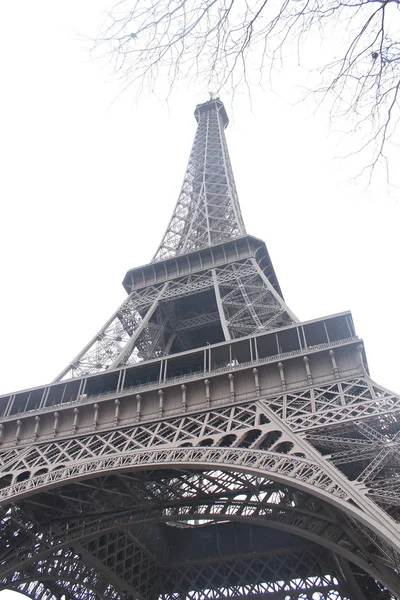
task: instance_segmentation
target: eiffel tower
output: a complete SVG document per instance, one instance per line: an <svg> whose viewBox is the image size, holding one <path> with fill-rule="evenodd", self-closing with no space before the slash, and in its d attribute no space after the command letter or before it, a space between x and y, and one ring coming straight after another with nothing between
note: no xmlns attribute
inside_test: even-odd
<svg viewBox="0 0 400 600"><path fill-rule="evenodd" d="M52 383L0 397L0 502L1 508L0 589L15 589L36 600L238 600L245 597L256 600L363 600L400 598L400 397L371 381L364 350L349 311L301 323L286 305L265 243L245 232L225 138L228 116L220 99L212 99L196 107L197 130L183 184L172 218L151 263L129 270L124 279L127 298L96 335Z"/></svg>

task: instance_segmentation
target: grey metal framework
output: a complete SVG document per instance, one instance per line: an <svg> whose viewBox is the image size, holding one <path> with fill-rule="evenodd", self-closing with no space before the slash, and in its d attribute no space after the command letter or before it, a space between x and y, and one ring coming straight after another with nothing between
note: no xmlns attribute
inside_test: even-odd
<svg viewBox="0 0 400 600"><path fill-rule="evenodd" d="M197 131L182 190L166 232L151 264L128 271L123 282L128 298L81 353L48 385L0 396L0 589L16 589L35 599L185 600L252 599L291 600L363 600L400 598L400 397L371 381L365 354L349 311L301 323L285 304L265 243L245 233L224 134L229 119L221 100L213 99L196 107Z"/></svg>
<svg viewBox="0 0 400 600"><path fill-rule="evenodd" d="M215 100L196 107L195 115L198 126L181 192L172 217L161 243L153 259L160 260L188 253L210 245L229 240L246 234L229 157L224 131L229 122L225 108L220 100Z"/></svg>

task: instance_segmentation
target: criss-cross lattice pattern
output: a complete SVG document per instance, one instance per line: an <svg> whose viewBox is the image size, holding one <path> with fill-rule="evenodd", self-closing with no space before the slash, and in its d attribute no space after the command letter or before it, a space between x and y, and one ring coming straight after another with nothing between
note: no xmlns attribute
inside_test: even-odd
<svg viewBox="0 0 400 600"><path fill-rule="evenodd" d="M195 112L198 123L196 134L181 192L172 217L162 241L154 257L155 261L182 254L237 237L245 234L245 228L239 204L224 132L228 120L222 102L217 98L197 107Z"/></svg>
<svg viewBox="0 0 400 600"><path fill-rule="evenodd" d="M292 324L296 319L282 299L275 291L254 259L246 259L185 277L180 277L163 284L146 287L132 292L118 310L93 339L60 375L57 379L80 376L139 362L168 354L172 347L174 352L188 350L206 343L206 338L202 337L202 328L212 327L218 332L223 326L232 339L281 327ZM215 290L220 298L220 308L217 303ZM183 300L190 297L190 303Z"/></svg>
<svg viewBox="0 0 400 600"><path fill-rule="evenodd" d="M258 580L234 582L237 573L252 573L255 562L242 557L248 552L253 555L278 539L282 545L285 533L315 541L364 565L370 553L391 570L400 568L399 554L372 529L360 522L356 514L340 511L325 501L330 497L351 507L353 503L374 515L380 505L390 516L398 518L396 486L398 418L387 403L385 413L365 413L365 405L375 406L379 398L388 403L391 394L366 380L360 378L302 390L284 395L149 423L34 445L19 453L11 449L2 453L1 496L18 502L10 512L6 501L1 536L11 541L0 559L3 587L29 586L21 574L54 560L54 548L60 553L71 548L109 570L112 585L108 593L127 584L144 598L152 598L158 588L166 598L175 598L175 594L206 600L214 594L235 597L264 593L278 599L284 591L291 598L302 598L308 589L324 598L348 598L342 584L334 579L332 566L312 570L267 578L263 570ZM200 527L208 540L203 551L199 537L189 553L194 566L184 566L189 533ZM337 421L333 412L338 403L351 406L353 420ZM305 432L307 443L292 428L308 422L312 414L314 427ZM259 538L258 527L281 529L280 537ZM384 589L375 588L366 598L389 598ZM362 482L368 492L360 495L348 482ZM271 477L237 472L241 468L271 473ZM393 489L379 489L379 482L391 477ZM365 584L365 571L374 570L373 562L357 573ZM182 532L179 544L171 546L172 532ZM210 471L203 467L213 462L221 467ZM201 470L196 472L187 467L197 463ZM199 590L207 572L209 583ZM317 490L326 500L317 499L313 490ZM313 447L327 456L323 461ZM238 556L228 558L232 548ZM196 551L202 567L196 566ZM163 463L163 470L151 469ZM170 591L161 582L169 581ZM300 556L293 552L296 565ZM332 471L329 464L341 470Z"/></svg>
<svg viewBox="0 0 400 600"><path fill-rule="evenodd" d="M164 585L164 590L160 597L161 600L174 600L179 592L190 600L212 600L216 598L215 587L219 592L217 597L232 598L239 598L255 596L296 599L316 598L330 600L350 600L346 593L345 586L341 585L335 575L325 573L323 561L316 554L305 551L300 554L278 555L232 562L222 561L216 565L211 564L189 566L180 571L172 570L167 573ZM310 577L309 573L316 573ZM166 591L171 588L170 594ZM325 566L326 571L330 568Z"/></svg>
<svg viewBox="0 0 400 600"><path fill-rule="evenodd" d="M39 600L57 600L63 596L66 600L74 600L78 598L82 600L95 600L100 597L106 600L118 600L120 595L113 585L99 572L85 564L80 554L69 550L56 553L49 561L36 562L31 564L22 571L15 571L11 577L5 579L0 583L6 584L8 588L14 589L29 597Z"/></svg>
<svg viewBox="0 0 400 600"><path fill-rule="evenodd" d="M192 600L213 600L217 598L230 598L257 597L261 594L265 597L277 600L282 598L293 600L305 600L311 597L321 600L351 600L348 587L341 578L339 567L333 570L329 560L323 560L315 550L305 548L296 553L267 555L261 558L238 559L227 561L221 561L217 564L199 564L176 569L161 569L153 573L153 583L163 580L162 592L158 596L159 600L173 600L180 596ZM101 575L95 583L89 584L92 575L79 561L79 557L75 557L75 563L67 559L56 559L50 567L46 564L47 569L43 569L43 565L36 565L37 575L43 577L43 582L28 582L29 575L16 572L9 586L33 598L43 600L55 600L62 596L68 599L94 600L99 597L112 600L118 598L132 598L128 593L119 592L109 584L105 589L100 585ZM109 543L112 549L120 540L121 547L126 541L127 534L119 533L104 537L104 543ZM86 587L77 583L86 569ZM115 560L118 553L108 552ZM135 567L141 568L140 561ZM374 589L379 593L379 586Z"/></svg>
<svg viewBox="0 0 400 600"><path fill-rule="evenodd" d="M292 432L300 431L322 454L328 454L331 460L350 480L362 483L368 487L371 498L400 521L400 504L398 470L400 456L399 417L400 404L398 397L379 387L367 378L356 378L308 388L230 407L210 410L142 424L96 432L89 435L50 441L26 447L24 451L13 448L0 450L0 495L22 491L33 477L40 486L49 477L62 480L61 466L75 470L81 461L93 461L93 468L97 469L95 460L124 456L127 463L131 452L164 447L181 448L185 447L224 448L235 448L240 456L240 448L276 452L277 458L269 458L270 469L284 469L284 461L279 456L285 455L288 469L300 473L304 452ZM282 422L290 427L290 431L282 429ZM8 493L10 483L15 487ZM309 477L306 470L305 481ZM132 461L137 459L133 453Z"/></svg>
<svg viewBox="0 0 400 600"><path fill-rule="evenodd" d="M312 536L318 535L328 543L363 556L365 546L357 547L358 528L311 495L257 476L219 471L192 472L173 470L165 470L107 476L66 485L36 497L33 502L25 501L9 511L2 522L2 539L12 540L0 557L2 586L20 589L28 585L27 581L40 575L45 583L62 581L61 592L68 582L75 581L74 595L84 583L88 589L82 597L91 598L91 592L103 588L102 597L115 598L115 583L135 590L144 597L153 597L154 586L158 585L164 599L177 593L192 597L195 593L205 600L214 594L235 597L265 593L275 599L284 590L297 599L311 590L327 594L325 598L347 598L332 571L331 557L322 564L316 552L304 552L299 540L283 533L278 538L266 529L264 534L260 529L277 522L287 532L296 532L304 528ZM98 563L103 571L109 571L114 580L114 588L92 567ZM13 540L7 534L6 525L20 528ZM182 534L178 543L170 546L171 531ZM194 549L191 541L197 527L201 532ZM280 549L280 544L291 546L291 552ZM78 549L76 555L71 555L70 546ZM92 570L82 566L89 559ZM262 549L264 557L254 557ZM193 566L186 565L189 554ZM43 584L40 590L50 589Z"/></svg>

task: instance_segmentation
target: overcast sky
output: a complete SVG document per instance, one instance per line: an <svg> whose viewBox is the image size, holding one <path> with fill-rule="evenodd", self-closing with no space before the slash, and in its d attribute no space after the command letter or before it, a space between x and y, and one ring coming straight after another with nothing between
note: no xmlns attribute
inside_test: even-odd
<svg viewBox="0 0 400 600"><path fill-rule="evenodd" d="M91 338L125 297L121 282L127 269L150 261L166 227L180 189L195 131L194 106L208 98L208 90L182 84L167 103L146 93L137 102L129 89L118 98L121 88L104 62L92 60L77 33L90 35L99 19L104 0L39 1L2 2L0 49L2 57L2 92L0 96L1 210L1 306L2 328L0 393L43 384L53 379ZM338 147L339 136L330 133L326 111L315 112L310 103L291 105L291 73L284 73L278 94L254 88L251 106L247 96L222 97L231 118L227 138L241 205L248 232L266 241L287 303L300 319L305 320L351 309L359 337L364 339L372 377L383 386L400 391L399 356L399 233L400 213L399 190L385 186L381 178L367 189L365 180L351 181L358 167L334 158L346 153L345 141ZM398 150L393 148L393 158L398 163ZM7 592L0 595L1 600L12 597Z"/></svg>

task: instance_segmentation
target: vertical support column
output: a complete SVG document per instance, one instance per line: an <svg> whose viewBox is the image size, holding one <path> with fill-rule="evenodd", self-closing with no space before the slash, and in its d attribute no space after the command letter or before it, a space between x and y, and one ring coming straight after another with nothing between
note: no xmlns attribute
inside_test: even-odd
<svg viewBox="0 0 400 600"><path fill-rule="evenodd" d="M120 370L118 374L118 379L117 384L116 391L118 394L120 390L120 386L122 374L122 370Z"/></svg>
<svg viewBox="0 0 400 600"><path fill-rule="evenodd" d="M307 378L308 384L312 385L313 381L310 368L309 360L307 356L306 355L303 359L303 360L305 367ZM311 388L310 392L310 396L311 412L315 414L316 410L315 397L314 388Z"/></svg>
<svg viewBox="0 0 400 600"><path fill-rule="evenodd" d="M21 420L17 420L17 428L16 433L14 438L15 442L18 442L20 439L21 434L22 422Z"/></svg>
<svg viewBox="0 0 400 600"><path fill-rule="evenodd" d="M207 379L204 380L205 390L205 396L207 407L210 407L211 402L210 393L210 381Z"/></svg>
<svg viewBox="0 0 400 600"><path fill-rule="evenodd" d="M124 369L121 371L122 375L120 385L120 392L122 392L124 388L126 375L126 369Z"/></svg>
<svg viewBox="0 0 400 600"><path fill-rule="evenodd" d="M230 396L231 400L234 400L235 398L234 378L234 376L231 372L228 376L230 389Z"/></svg>
<svg viewBox="0 0 400 600"><path fill-rule="evenodd" d="M286 420L287 416L287 396L286 392L283 396L282 416L282 419L285 420Z"/></svg>
<svg viewBox="0 0 400 600"><path fill-rule="evenodd" d="M76 432L78 428L79 418L79 410L78 408L74 408L73 414L74 413L73 427L73 431L74 433Z"/></svg>
<svg viewBox="0 0 400 600"><path fill-rule="evenodd" d="M139 394L137 394L136 397L136 420L139 422L141 418L141 406L142 396Z"/></svg>
<svg viewBox="0 0 400 600"><path fill-rule="evenodd" d="M160 389L158 392L159 398L159 416L161 417L163 416L164 408L164 391Z"/></svg>
<svg viewBox="0 0 400 600"><path fill-rule="evenodd" d="M311 388L310 393L310 400L312 414L316 412L315 393L314 388Z"/></svg>
<svg viewBox="0 0 400 600"><path fill-rule="evenodd" d="M81 394L82 397L85 397L85 392L87 383L87 379L85 378L82 383Z"/></svg>
<svg viewBox="0 0 400 600"><path fill-rule="evenodd" d="M299 345L300 350L304 349L303 348L302 340L301 339L299 327L296 327L296 329Z"/></svg>
<svg viewBox="0 0 400 600"><path fill-rule="evenodd" d="M330 356L334 373L335 378L338 379L339 377L339 372L336 361L335 352L332 350L329 351L329 356Z"/></svg>
<svg viewBox="0 0 400 600"><path fill-rule="evenodd" d="M308 344L304 329L304 327L305 326L301 325L301 330L302 332L305 345L305 349L308 348Z"/></svg>
<svg viewBox="0 0 400 600"><path fill-rule="evenodd" d="M284 367L282 363L280 362L279 361L278 366L280 377L282 390L285 391L286 389L286 383L284 375Z"/></svg>
<svg viewBox="0 0 400 600"><path fill-rule="evenodd" d="M312 385L313 381L310 368L309 360L307 356L304 356L303 360L305 367L307 379L308 383Z"/></svg>
<svg viewBox="0 0 400 600"><path fill-rule="evenodd" d="M97 429L98 423L99 408L99 404L94 404L94 410L93 425L95 429Z"/></svg>
<svg viewBox="0 0 400 600"><path fill-rule="evenodd" d="M183 412L186 412L187 408L187 400L186 396L187 386L183 384L181 385L182 401L182 408Z"/></svg>
<svg viewBox="0 0 400 600"><path fill-rule="evenodd" d="M260 387L259 382L258 369L254 367L252 372L253 372L255 384L256 396L259 397L260 395Z"/></svg>
<svg viewBox="0 0 400 600"><path fill-rule="evenodd" d="M164 360L161 360L160 363L159 380L159 384L161 385L163 378L164 364Z"/></svg>
<svg viewBox="0 0 400 600"><path fill-rule="evenodd" d="M76 399L79 400L82 394L82 389L84 385L84 379L81 379L80 381Z"/></svg>
<svg viewBox="0 0 400 600"><path fill-rule="evenodd" d="M37 415L36 417L35 415L35 424L33 436L35 441L37 439L39 432L41 418Z"/></svg>
<svg viewBox="0 0 400 600"><path fill-rule="evenodd" d="M117 399L115 399L115 406L114 421L115 425L118 425L120 417L120 401Z"/></svg>
<svg viewBox="0 0 400 600"><path fill-rule="evenodd" d="M167 377L167 372L168 360L166 357L164 364L164 374L163 381L165 384Z"/></svg>
<svg viewBox="0 0 400 600"><path fill-rule="evenodd" d="M58 412L55 412L54 415L54 417L53 432L55 436L58 432L59 420L60 416Z"/></svg>

